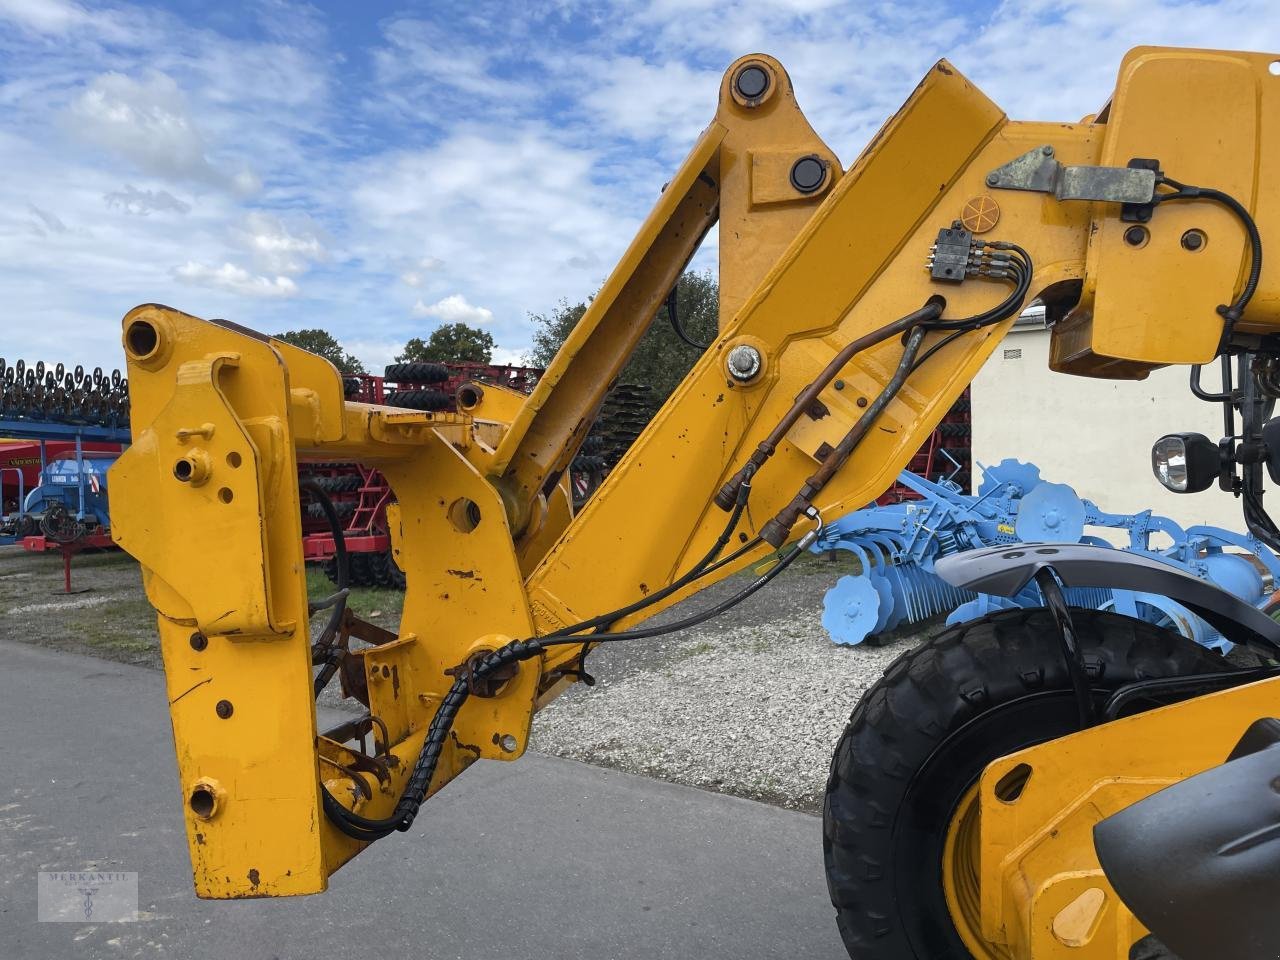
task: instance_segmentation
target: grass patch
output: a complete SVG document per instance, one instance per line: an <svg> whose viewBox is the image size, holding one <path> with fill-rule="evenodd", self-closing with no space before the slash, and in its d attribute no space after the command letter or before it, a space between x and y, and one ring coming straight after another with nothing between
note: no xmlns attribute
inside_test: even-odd
<svg viewBox="0 0 1280 960"><path fill-rule="evenodd" d="M404 592L390 588L355 586L349 589L347 605L356 616L393 632L397 630L402 615L404 600ZM315 600L329 595L335 590L335 586L324 573L319 565L307 565L308 596ZM328 611L320 611L315 622L322 623L328 615Z"/></svg>

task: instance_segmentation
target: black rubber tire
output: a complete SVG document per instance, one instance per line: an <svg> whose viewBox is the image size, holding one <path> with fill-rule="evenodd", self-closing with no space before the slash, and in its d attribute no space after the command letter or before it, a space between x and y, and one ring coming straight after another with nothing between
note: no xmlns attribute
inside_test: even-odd
<svg viewBox="0 0 1280 960"><path fill-rule="evenodd" d="M399 384L408 383L436 383L448 380L450 373L448 367L443 364L431 362L411 362L409 363L398 363L386 366L384 370L384 380Z"/></svg>
<svg viewBox="0 0 1280 960"><path fill-rule="evenodd" d="M951 628L896 660L859 702L834 753L824 804L824 856L829 890L843 939L853 960L969 960L970 955L952 924L941 881L942 852L948 827L960 800L989 761L1076 730L1078 715L1055 629L1046 610L1012 609ZM1073 621L1098 702L1122 684L1141 679L1229 669L1222 657L1171 631L1109 612L1073 609Z"/></svg>
<svg viewBox="0 0 1280 960"><path fill-rule="evenodd" d="M357 506L355 502L350 500L340 500L332 502L339 520L346 520L353 516ZM310 519L317 520L326 519L326 514L319 503L313 502L306 505L306 516Z"/></svg>
<svg viewBox="0 0 1280 960"><path fill-rule="evenodd" d="M393 589L403 590L406 586L406 579L403 572L396 563L390 551L386 551L371 555L372 568L375 574L379 585Z"/></svg>
<svg viewBox="0 0 1280 960"><path fill-rule="evenodd" d="M376 586L377 584L370 553L364 552L350 552L348 556L350 580L353 585L360 586Z"/></svg>
<svg viewBox="0 0 1280 960"><path fill-rule="evenodd" d="M1149 935L1134 943L1127 960L1180 960L1177 956L1153 936Z"/></svg>

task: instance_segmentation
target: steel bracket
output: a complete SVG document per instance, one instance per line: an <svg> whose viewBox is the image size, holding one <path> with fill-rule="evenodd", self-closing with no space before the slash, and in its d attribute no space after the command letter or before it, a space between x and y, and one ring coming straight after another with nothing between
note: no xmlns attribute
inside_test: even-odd
<svg viewBox="0 0 1280 960"><path fill-rule="evenodd" d="M991 188L1048 193L1060 200L1106 201L1130 204L1148 204L1153 201L1156 183L1156 171L1144 168L1127 168L1062 164L1055 158L1052 145L1044 145L1026 153L990 172L985 179Z"/></svg>

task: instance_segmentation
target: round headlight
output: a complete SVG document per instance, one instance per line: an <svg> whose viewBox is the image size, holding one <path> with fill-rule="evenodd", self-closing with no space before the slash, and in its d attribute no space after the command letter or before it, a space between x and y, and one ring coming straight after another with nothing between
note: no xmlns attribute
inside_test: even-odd
<svg viewBox="0 0 1280 960"><path fill-rule="evenodd" d="M1163 436L1153 445L1151 455L1153 472L1160 483L1168 490L1178 493L1191 493L1203 491L1213 484L1221 470L1219 446L1200 433L1180 433Z"/></svg>

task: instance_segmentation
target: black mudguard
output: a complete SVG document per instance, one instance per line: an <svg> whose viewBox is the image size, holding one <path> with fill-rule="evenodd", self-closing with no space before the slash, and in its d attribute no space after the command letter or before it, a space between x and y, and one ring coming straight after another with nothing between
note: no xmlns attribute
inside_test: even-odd
<svg viewBox="0 0 1280 960"><path fill-rule="evenodd" d="M1176 601L1204 619L1232 642L1248 645L1272 657L1280 657L1280 624L1249 604L1214 585L1173 566L1134 553L1094 545L1021 543L964 552L937 560L934 572L951 585L976 592L1011 597L1020 592L1041 568L1052 567L1067 587L1107 587L1159 594Z"/></svg>

